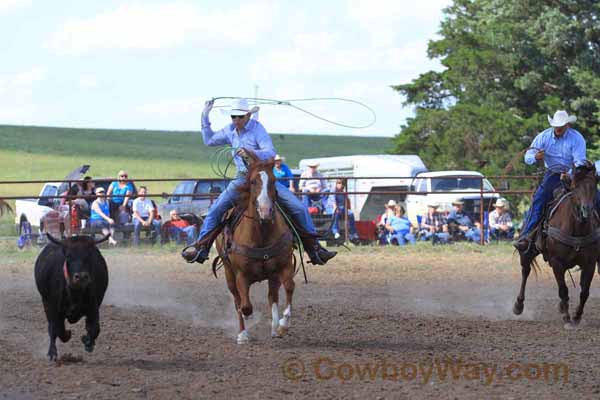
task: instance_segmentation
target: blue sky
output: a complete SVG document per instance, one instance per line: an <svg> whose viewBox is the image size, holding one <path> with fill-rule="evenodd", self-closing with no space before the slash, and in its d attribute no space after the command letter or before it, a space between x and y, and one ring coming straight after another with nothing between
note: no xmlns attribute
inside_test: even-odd
<svg viewBox="0 0 600 400"><path fill-rule="evenodd" d="M274 99L326 97L345 97L363 102L376 111L378 121L369 129L355 130L324 123L287 107L262 106L260 119L269 132L312 133L375 136L394 136L412 110L402 106L402 97L389 86L408 82L429 69L440 69L439 63L426 57L427 41L436 38L442 13L449 0L408 1L404 0L331 1L175 1L155 0L133 1L84 1L0 0L0 37L2 52L0 67L0 124L20 124L77 127L198 130L204 100L211 97L232 96L260 97ZM365 125L372 118L366 110L345 103L314 102L301 105L324 117L352 125ZM227 123L229 119L217 109L210 114L215 126Z"/></svg>

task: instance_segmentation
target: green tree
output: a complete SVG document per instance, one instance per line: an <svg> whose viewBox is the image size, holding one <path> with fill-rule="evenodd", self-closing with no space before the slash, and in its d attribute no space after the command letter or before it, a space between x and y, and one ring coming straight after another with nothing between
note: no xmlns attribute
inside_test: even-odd
<svg viewBox="0 0 600 400"><path fill-rule="evenodd" d="M456 0L445 10L440 32L441 39L429 42L428 57L440 60L444 68L441 72L430 71L421 75L410 83L391 86L405 97L405 105L415 106L415 116L407 121L395 139L395 153L415 153L420 155L430 169L469 168L492 174L502 173L513 157L529 146L534 136L548 126L546 116L559 109L565 109L578 116L576 127L588 140L589 158L600 157L600 143L592 140L598 138L600 113L600 2L595 0ZM523 173L527 171L521 158L517 158L512 172Z"/></svg>

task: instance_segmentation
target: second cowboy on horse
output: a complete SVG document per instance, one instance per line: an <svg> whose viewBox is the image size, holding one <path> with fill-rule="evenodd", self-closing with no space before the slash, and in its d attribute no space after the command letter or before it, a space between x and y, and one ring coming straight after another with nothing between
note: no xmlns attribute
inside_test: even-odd
<svg viewBox="0 0 600 400"><path fill-rule="evenodd" d="M560 186L562 177L566 176L571 169L584 165L586 161L586 145L585 140L581 133L569 126L575 122L577 118L560 109L552 117L548 116L550 127L536 136L524 157L525 163L531 165L543 159L546 170L541 183L534 195L531 206L518 239L513 245L521 253L528 251L531 244L533 231L541 220L546 206L554 197L554 191Z"/></svg>
<svg viewBox="0 0 600 400"><path fill-rule="evenodd" d="M235 205L240 196L240 192L236 189L246 181L247 169L244 160L247 150L251 151L262 160L273 158L276 154L271 138L260 122L251 118L251 114L258 109L249 109L247 99L238 99L233 101L230 112L232 122L217 132L212 130L209 115L215 100L206 101L202 117L202 134L205 145L212 146L231 145L233 149L233 160L237 168L237 175L211 206L202 226L198 239L195 245L184 250L182 255L186 261L202 263L208 259L211 246L214 240L221 231L221 222L226 212ZM307 210L299 199L283 185L276 183L277 197L278 203L290 218L299 234L305 250L309 256L311 263L323 265L337 254L320 246L317 234L311 218Z"/></svg>

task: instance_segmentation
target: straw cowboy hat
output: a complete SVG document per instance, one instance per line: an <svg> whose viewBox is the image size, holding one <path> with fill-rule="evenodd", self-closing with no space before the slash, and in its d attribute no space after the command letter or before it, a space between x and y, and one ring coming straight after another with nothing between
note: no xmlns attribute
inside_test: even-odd
<svg viewBox="0 0 600 400"><path fill-rule="evenodd" d="M452 200L452 205L464 205L464 202L461 200L454 200L453 202Z"/></svg>
<svg viewBox="0 0 600 400"><path fill-rule="evenodd" d="M548 121L551 127L561 127L566 125L569 123L574 123L577 119L577 117L573 115L569 116L567 112L563 110L557 110L552 118L548 114Z"/></svg>
<svg viewBox="0 0 600 400"><path fill-rule="evenodd" d="M258 111L260 107L256 106L251 109L248 104L248 100L243 98L238 99L234 99L232 102L231 107L229 111L229 116L243 116L249 113L253 113Z"/></svg>
<svg viewBox="0 0 600 400"><path fill-rule="evenodd" d="M506 200L502 198L498 198L495 203L494 206L497 207L506 207Z"/></svg>
<svg viewBox="0 0 600 400"><path fill-rule="evenodd" d="M389 200L386 205L386 207L396 207L397 205L396 201L394 200Z"/></svg>

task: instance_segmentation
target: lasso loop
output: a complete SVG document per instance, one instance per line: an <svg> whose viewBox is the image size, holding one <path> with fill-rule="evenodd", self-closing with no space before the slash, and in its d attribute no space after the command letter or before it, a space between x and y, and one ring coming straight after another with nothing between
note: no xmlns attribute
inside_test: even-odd
<svg viewBox="0 0 600 400"><path fill-rule="evenodd" d="M327 98L316 98L294 99L281 100L261 98L246 98L250 104L257 105L287 106L292 108L325 122L342 127L353 129L362 129L370 127L374 125L376 121L376 113L372 108L359 101L345 98L329 97ZM338 122L328 119L294 104L292 103L307 102L311 101L338 101L355 104L369 111L372 115L372 119L368 124L362 125L351 125ZM213 100L227 99L228 100L239 99L242 97L231 97L223 96L213 98ZM214 108L219 108L226 107L225 105L215 105Z"/></svg>

